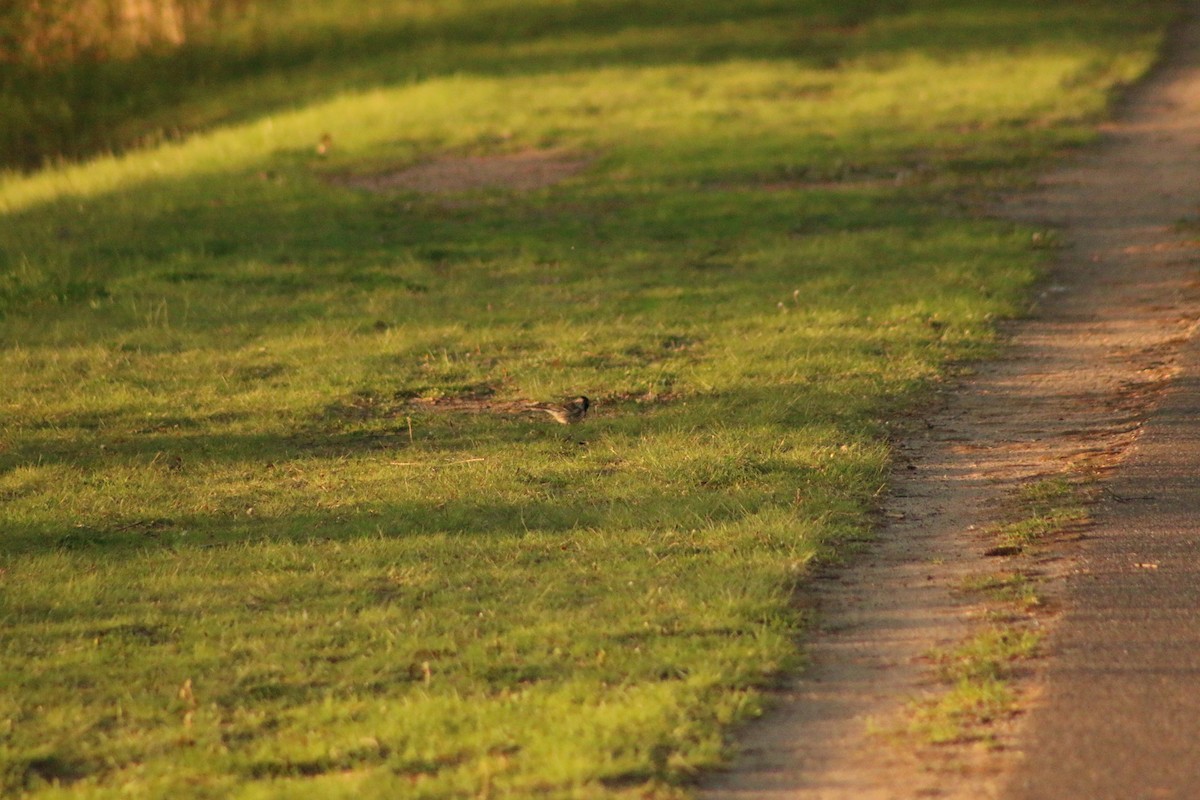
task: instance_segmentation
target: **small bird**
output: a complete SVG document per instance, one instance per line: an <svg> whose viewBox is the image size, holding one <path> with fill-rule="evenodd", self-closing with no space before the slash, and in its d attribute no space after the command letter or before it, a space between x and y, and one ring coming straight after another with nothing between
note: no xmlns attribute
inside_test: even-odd
<svg viewBox="0 0 1200 800"><path fill-rule="evenodd" d="M568 425L578 423L584 419L591 405L589 398L585 396L580 396L564 404L548 404L540 403L527 406L529 410L546 412L559 424Z"/></svg>

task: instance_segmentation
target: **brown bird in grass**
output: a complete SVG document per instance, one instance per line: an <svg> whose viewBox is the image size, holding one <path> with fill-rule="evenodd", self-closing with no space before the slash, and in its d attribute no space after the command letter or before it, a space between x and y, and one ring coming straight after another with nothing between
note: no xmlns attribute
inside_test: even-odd
<svg viewBox="0 0 1200 800"><path fill-rule="evenodd" d="M541 403L528 405L527 410L547 412L557 423L568 425L580 422L584 419L591 405L589 398L585 396L580 396L564 404L549 404Z"/></svg>

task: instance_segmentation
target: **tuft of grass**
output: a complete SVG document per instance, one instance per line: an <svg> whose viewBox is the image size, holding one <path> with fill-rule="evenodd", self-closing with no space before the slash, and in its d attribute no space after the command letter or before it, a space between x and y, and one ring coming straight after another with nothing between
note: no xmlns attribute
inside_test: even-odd
<svg viewBox="0 0 1200 800"><path fill-rule="evenodd" d="M936 651L930 654L940 678L949 688L935 699L914 704L906 729L907 735L928 744L939 745L977 741L990 742L990 725L1016 712L1019 699L1010 683L1017 664L1036 656L1041 636L1036 632L1010 625L984 628L955 648Z"/></svg>
<svg viewBox="0 0 1200 800"><path fill-rule="evenodd" d="M965 592L982 594L992 603L1002 607L1008 607L1022 613L1030 613L1036 611L1043 603L1038 587L1037 580L1019 571L1007 571L971 576L963 580L960 589Z"/></svg>
<svg viewBox="0 0 1200 800"><path fill-rule="evenodd" d="M1042 634L1030 622L1044 607L1037 579L1017 569L971 576L962 581L960 590L984 597L989 623L956 647L929 653L939 679L947 688L935 697L912 703L902 731L922 743L936 745L976 742L993 743L993 723L1017 712L1022 698L1013 679L1018 665L1036 656ZM994 531L1001 548L1019 553L1022 548L1046 537L1087 522L1086 497L1078 482L1066 475L1032 481L1013 492L1010 502L1015 519Z"/></svg>
<svg viewBox="0 0 1200 800"><path fill-rule="evenodd" d="M135 60L110 83L165 91L111 127L174 123L203 133L0 182L0 793L32 796L683 797L697 772L720 763L729 726L760 712L762 689L798 663L793 591L811 564L866 536L889 463L886 420L917 403L954 364L992 352L994 319L1019 313L1046 255L1026 231L974 216L972 203L1021 179L1046 156L1088 139L1111 91L1149 65L1169 4L911 3L752 2L479 2L295 3L273 5L269 33L197 56L203 86L156 62ZM354 190L347 179L441 159L549 151L577 155L589 166L558 184L524 192L493 188L442 195ZM565 429L521 407L583 394L596 403L585 424Z"/></svg>
<svg viewBox="0 0 1200 800"><path fill-rule="evenodd" d="M1086 505L1086 497L1078 484L1065 477L1055 477L1036 481L1022 487L1015 493L1014 504L1020 518L1003 525L997 531L998 538L1007 545L1020 547L1033 543L1050 535L1085 524L1090 518Z"/></svg>

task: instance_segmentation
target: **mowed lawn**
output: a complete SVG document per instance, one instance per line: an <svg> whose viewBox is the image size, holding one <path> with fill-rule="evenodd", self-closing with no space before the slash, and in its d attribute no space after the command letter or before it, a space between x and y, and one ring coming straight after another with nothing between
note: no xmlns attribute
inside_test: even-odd
<svg viewBox="0 0 1200 800"><path fill-rule="evenodd" d="M1173 3L1117 0L857 0L640 0L402 0L368 3L264 3L211 54L184 54L212 81L189 83L127 125L183 119L198 132L182 140L0 181L0 794L31 797L684 798L700 773L729 759L735 725L761 712L761 690L803 663L795 641L804 619L790 600L817 560L839 558L868 536L889 475L891 437L931 388L964 361L991 353L994 320L1022 313L1051 239L982 216L986 198L1020 186L1050 155L1088 140L1115 90L1148 68ZM515 158L562 167L553 184L424 185L391 176L423 163L475 174ZM521 406L584 394L594 403L587 421L568 428Z"/></svg>

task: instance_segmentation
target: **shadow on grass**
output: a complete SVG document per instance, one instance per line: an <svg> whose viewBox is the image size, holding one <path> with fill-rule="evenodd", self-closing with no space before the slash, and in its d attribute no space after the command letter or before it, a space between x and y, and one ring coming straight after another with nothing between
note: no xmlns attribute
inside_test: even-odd
<svg viewBox="0 0 1200 800"><path fill-rule="evenodd" d="M84 482L104 481L107 470L137 467L169 485L202 484L210 470L234 470L246 480L240 500L212 513L158 511L140 514L127 504L107 522L62 520L6 524L3 549L10 555L66 550L117 559L131 550L235 546L267 542L349 541L358 538L448 536L481 537L584 533L718 526L772 511L797 514L796 497L822 493L822 512L858 509L873 480L870 465L837 467L853 478L832 487L823 465L770 454L718 452L659 473L643 469L635 475L587 456L590 450L635 453L646 441L740 411L749 419L744 438L757 441L770 429L776 437L802 426L834 431L845 408L818 400L780 405L780 397L814 391L812 387L783 387L689 398L687 410L662 405L646 410L632 403L606 410L609 416L566 429L536 421L472 419L441 427L413 446L400 428L340 433L313 429L298 433L242 435L193 431L114 437L99 448L98 443L24 447L5 453L0 475L27 464L68 465L83 473ZM486 460L489 473L502 473L507 500L477 490L405 500L403 489L374 499L365 491L346 501L335 489L288 494L292 479L315 480L332 462L364 464L363 481L385 488L380 470L391 469L411 487L436 478L441 470L457 470ZM472 458L486 449L490 458ZM292 502L295 510L277 510Z"/></svg>
<svg viewBox="0 0 1200 800"><path fill-rule="evenodd" d="M232 309L263 300L243 322L257 327L273 322L332 317L348 306L329 303L330 291L357 294L381 291L412 297L416 306L438 309L447 287L475 286L472 292L490 302L496 293L522 287L542 295L596 275L607 280L629 272L630 291L653 284L744 286L751 277L738 259L769 241L890 229L909 239L919 235L934 195L909 188L905 205L895 203L896 187L872 187L850 190L819 186L769 192L716 188L691 193L680 203L678 186L627 187L600 177L580 191L568 186L536 193L467 196L458 208L447 208L436 199L368 195L317 185L301 166L285 184L261 179L257 174L207 175L145 183L72 204L69 218L61 202L37 206L7 215L11 239L0 251L0 314L161 292L161 298L190 294L193 317L201 321L214 309ZM498 268L504 273L490 280L478 273ZM269 307L276 300L289 300L289 308ZM202 294L212 302L193 302Z"/></svg>

